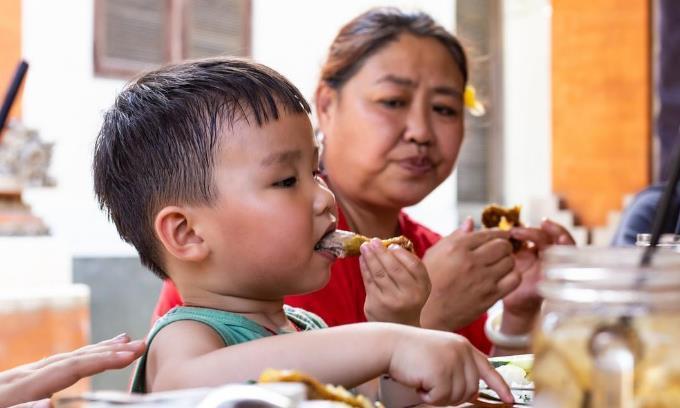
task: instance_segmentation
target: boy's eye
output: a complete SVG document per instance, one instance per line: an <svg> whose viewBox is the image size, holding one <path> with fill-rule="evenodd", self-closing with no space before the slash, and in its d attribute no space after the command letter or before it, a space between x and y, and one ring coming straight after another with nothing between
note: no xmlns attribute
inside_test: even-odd
<svg viewBox="0 0 680 408"><path fill-rule="evenodd" d="M434 111L443 116L454 116L458 114L458 110L449 106L443 105L435 105L433 108Z"/></svg>
<svg viewBox="0 0 680 408"><path fill-rule="evenodd" d="M404 107L407 103L403 100L399 99L384 99L379 102L379 103L388 108L393 109Z"/></svg>
<svg viewBox="0 0 680 408"><path fill-rule="evenodd" d="M297 177L289 177L282 180L278 181L274 183L273 184L274 187L287 188L294 187L297 183Z"/></svg>

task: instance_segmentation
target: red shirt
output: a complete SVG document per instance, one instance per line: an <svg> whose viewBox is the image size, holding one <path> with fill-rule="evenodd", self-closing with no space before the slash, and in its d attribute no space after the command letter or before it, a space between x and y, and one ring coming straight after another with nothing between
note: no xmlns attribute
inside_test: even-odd
<svg viewBox="0 0 680 408"><path fill-rule="evenodd" d="M358 257L339 259L331 266L331 276L328 284L320 290L309 294L285 297L285 303L292 306L301 308L319 315L329 326L333 326L361 322L365 322L364 305L366 293L361 275ZM414 221L402 211L399 216L400 229L401 233L412 241L417 255L422 258L425 252L439 240L441 236ZM483 314L471 324L456 331L465 337L480 350L488 354L491 349L491 344L485 335L483 329L487 314ZM175 306L181 305L182 301L174 285L170 280L166 280L161 291L160 297L156 306L154 319L163 315ZM344 215L339 208L338 228L344 230L350 230Z"/></svg>

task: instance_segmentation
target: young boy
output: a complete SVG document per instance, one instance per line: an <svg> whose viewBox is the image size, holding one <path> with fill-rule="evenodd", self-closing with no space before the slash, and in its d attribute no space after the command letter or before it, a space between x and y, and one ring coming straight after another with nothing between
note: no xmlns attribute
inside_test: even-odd
<svg viewBox="0 0 680 408"><path fill-rule="evenodd" d="M480 352L458 335L391 324L366 323L321 330L325 325L316 315L282 305L284 296L317 290L327 283L333 256L317 244L336 227L334 198L318 175L318 150L314 142L308 106L300 92L281 75L264 66L236 59L212 59L175 65L146 74L125 88L106 115L95 148L94 164L95 192L102 207L107 210L123 239L135 246L143 263L161 277L173 279L187 306L174 309L157 322L148 337L148 351L140 362L132 390L142 392L223 384L254 379L267 367L301 370L325 382L353 387L386 372L401 383L420 390L427 403L458 403L476 394L480 376L508 401L513 401L509 389Z"/></svg>

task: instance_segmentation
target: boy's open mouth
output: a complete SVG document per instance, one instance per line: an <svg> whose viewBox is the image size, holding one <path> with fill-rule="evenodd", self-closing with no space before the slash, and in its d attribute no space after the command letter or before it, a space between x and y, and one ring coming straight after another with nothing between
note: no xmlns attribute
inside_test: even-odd
<svg viewBox="0 0 680 408"><path fill-rule="evenodd" d="M324 235L320 241L315 246L315 250L328 252L332 254L337 258L344 258L348 256L348 244L352 243L359 236L351 232L347 231L332 229Z"/></svg>
<svg viewBox="0 0 680 408"><path fill-rule="evenodd" d="M335 257L341 257L344 253L344 248L342 240L338 239L338 232L333 225L316 244L313 250L318 251L327 252L331 254Z"/></svg>

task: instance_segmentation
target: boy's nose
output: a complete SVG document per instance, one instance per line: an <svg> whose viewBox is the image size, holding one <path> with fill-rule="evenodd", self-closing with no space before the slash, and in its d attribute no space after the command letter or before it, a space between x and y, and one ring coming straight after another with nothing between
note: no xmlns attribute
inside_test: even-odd
<svg viewBox="0 0 680 408"><path fill-rule="evenodd" d="M323 214L327 212L336 213L336 203L334 195L328 186L323 179L319 176L317 190L314 202L314 207L315 213L319 215Z"/></svg>

